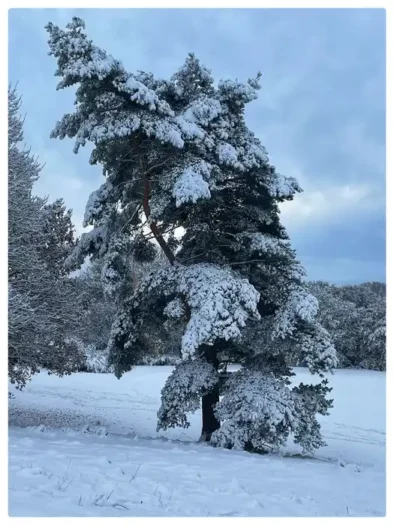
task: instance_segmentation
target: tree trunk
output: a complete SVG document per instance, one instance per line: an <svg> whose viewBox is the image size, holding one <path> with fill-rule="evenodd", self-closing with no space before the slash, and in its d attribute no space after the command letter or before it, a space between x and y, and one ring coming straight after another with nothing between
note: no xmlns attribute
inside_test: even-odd
<svg viewBox="0 0 394 525"><path fill-rule="evenodd" d="M214 413L214 407L219 401L219 384L217 384L212 391L209 392L202 397L202 431L200 441L210 441L212 433L216 430L220 428L220 421L216 417Z"/></svg>
<svg viewBox="0 0 394 525"><path fill-rule="evenodd" d="M200 441L210 441L212 433L216 430L220 428L220 422L216 417L214 411L214 407L219 401L219 381L213 389L202 396L202 431ZM219 364L214 347L204 345L204 352L203 354L209 363L213 364L213 365L217 371Z"/></svg>
<svg viewBox="0 0 394 525"><path fill-rule="evenodd" d="M159 230L155 221L151 221L150 224L150 228L156 240L167 257L171 265L174 265L175 257ZM149 179L145 176L144 179L144 186L143 203L143 209L147 220L149 221L150 215L149 197L150 189L150 183Z"/></svg>

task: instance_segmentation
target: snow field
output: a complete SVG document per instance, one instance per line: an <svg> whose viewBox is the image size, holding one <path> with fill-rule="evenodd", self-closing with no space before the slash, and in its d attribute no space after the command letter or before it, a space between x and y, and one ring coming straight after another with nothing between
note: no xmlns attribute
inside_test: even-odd
<svg viewBox="0 0 394 525"><path fill-rule="evenodd" d="M290 442L282 454L290 457L253 455L245 452L215 449L205 444L196 444L200 431L200 413L190 416L191 428L156 433L156 415L160 402L160 391L172 367L138 367L119 380L108 374L76 374L62 379L42 373L35 377L23 393L15 392L16 399L10 400L9 461L9 512L11 516L330 516L381 516L385 514L385 373L367 371L339 370L329 377L336 405L329 416L322 419L323 435L329 445L319 450L313 459L294 456L300 449ZM297 369L296 383L310 378L304 369Z"/></svg>

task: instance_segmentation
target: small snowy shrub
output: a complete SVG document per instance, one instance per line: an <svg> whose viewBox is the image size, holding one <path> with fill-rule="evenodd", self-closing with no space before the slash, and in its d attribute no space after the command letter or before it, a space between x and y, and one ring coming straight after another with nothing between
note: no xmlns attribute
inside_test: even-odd
<svg viewBox="0 0 394 525"><path fill-rule="evenodd" d="M85 350L86 358L86 371L96 373L106 373L110 372L110 368L108 362L108 352L105 350L99 350L93 345L88 345Z"/></svg>
<svg viewBox="0 0 394 525"><path fill-rule="evenodd" d="M89 344L87 345L78 339L71 340L77 345L78 349L83 356L82 362L78 370L82 372L101 373L108 373L113 371L110 366L108 362L108 350L100 350L93 344Z"/></svg>

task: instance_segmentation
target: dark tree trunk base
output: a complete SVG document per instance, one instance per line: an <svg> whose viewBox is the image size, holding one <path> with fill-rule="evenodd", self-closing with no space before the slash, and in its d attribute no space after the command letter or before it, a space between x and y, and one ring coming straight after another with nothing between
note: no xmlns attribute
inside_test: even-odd
<svg viewBox="0 0 394 525"><path fill-rule="evenodd" d="M220 428L220 421L216 417L214 411L214 407L219 401L219 383L214 389L202 397L202 431L200 441L204 441L209 442L211 438L212 433L216 430Z"/></svg>
<svg viewBox="0 0 394 525"><path fill-rule="evenodd" d="M220 422L216 417L214 410L215 405L219 402L219 394L220 390L219 381L213 389L202 396L202 432L199 441L209 442L214 431L220 429ZM216 352L213 346L204 346L204 356L207 360L210 363L218 370L219 363L216 356Z"/></svg>

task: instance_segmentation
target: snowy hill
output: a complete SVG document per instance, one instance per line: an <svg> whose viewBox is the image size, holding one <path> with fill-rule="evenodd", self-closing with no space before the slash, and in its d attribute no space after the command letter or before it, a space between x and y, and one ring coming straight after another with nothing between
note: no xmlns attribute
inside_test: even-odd
<svg viewBox="0 0 394 525"><path fill-rule="evenodd" d="M381 516L385 514L385 373L368 371L338 370L329 378L336 404L330 416L322 419L323 435L329 445L317 451L314 458L251 455L245 452L215 449L205 444L196 443L200 433L200 413L190 416L191 428L156 433L156 415L160 402L160 391L172 367L138 367L119 380L108 374L76 374L62 379L42 373L35 377L22 393L14 390L15 399L10 400L9 421L9 512L11 516L254 516ZM294 382L306 381L309 376L305 369L298 369ZM296 455L300 450L290 442L282 455Z"/></svg>

